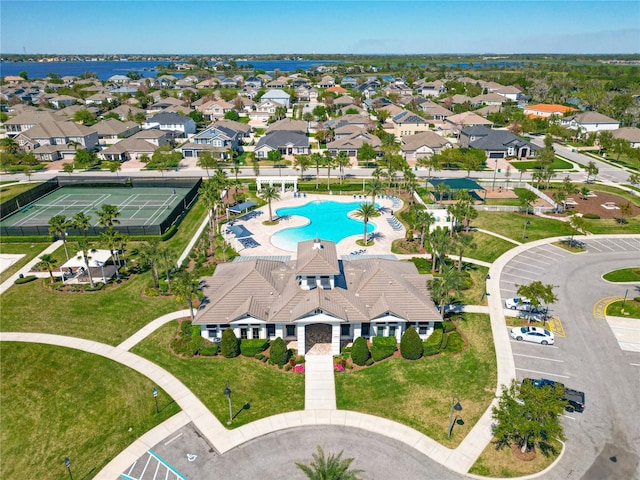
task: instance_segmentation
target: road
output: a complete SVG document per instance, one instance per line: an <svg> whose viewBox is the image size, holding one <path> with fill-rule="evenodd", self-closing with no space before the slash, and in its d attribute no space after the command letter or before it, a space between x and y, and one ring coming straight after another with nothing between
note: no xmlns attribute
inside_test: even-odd
<svg viewBox="0 0 640 480"><path fill-rule="evenodd" d="M600 277L611 270L640 264L640 239L603 240L587 237L587 253L573 254L550 245L531 249L515 257L505 266L501 280L502 299L515 296L516 284L526 284L536 280L557 286L556 290L559 300L550 313L559 318L566 337L556 334L556 345L545 347L539 345L512 341L517 378L549 378L586 393L586 407L583 413L566 413L563 419L567 440L565 454L556 467L544 478L563 480L640 479L639 463L640 459L640 353L622 350L606 320L594 317L594 306L598 300L613 296L623 297L626 289L630 290L629 296L639 296L638 285L611 284ZM636 342L640 345L640 333L634 334Z"/></svg>

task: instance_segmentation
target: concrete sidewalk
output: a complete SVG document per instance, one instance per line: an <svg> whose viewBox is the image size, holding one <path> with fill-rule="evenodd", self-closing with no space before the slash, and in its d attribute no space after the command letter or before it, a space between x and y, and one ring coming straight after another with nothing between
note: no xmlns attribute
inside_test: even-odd
<svg viewBox="0 0 640 480"><path fill-rule="evenodd" d="M335 386L333 366L333 355L305 355L305 410L336 410L336 405Z"/></svg>
<svg viewBox="0 0 640 480"><path fill-rule="evenodd" d="M14 285L15 280L17 280L21 274L25 276L29 275L31 270L36 264L40 262L40 257L43 255L52 253L60 247L62 246L63 242L60 240L54 242L48 247L35 257L19 270L11 276L0 285L0 295L2 294L12 286ZM45 276L49 276L48 272Z"/></svg>

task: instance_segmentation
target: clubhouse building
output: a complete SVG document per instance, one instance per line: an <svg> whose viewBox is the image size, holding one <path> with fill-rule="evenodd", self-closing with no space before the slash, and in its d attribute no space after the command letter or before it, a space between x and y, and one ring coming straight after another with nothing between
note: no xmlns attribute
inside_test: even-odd
<svg viewBox="0 0 640 480"><path fill-rule="evenodd" d="M414 264L382 256L365 256L351 255L338 259L335 242L317 239L298 243L297 260L262 257L239 257L240 261L219 265L213 276L204 278L204 299L193 324L200 325L202 336L212 341L220 341L224 329L231 327L239 339L282 337L287 343L297 342L298 354L303 355L317 344L330 344L332 353L339 354L342 347L359 337L394 336L399 342L404 331L410 326L414 326L423 340L433 332L435 323L443 320L431 297L426 282L431 277L419 274Z"/></svg>

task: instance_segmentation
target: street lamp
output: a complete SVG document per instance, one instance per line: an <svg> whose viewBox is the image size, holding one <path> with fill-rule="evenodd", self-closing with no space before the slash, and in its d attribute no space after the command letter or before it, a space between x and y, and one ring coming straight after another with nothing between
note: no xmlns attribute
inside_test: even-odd
<svg viewBox="0 0 640 480"><path fill-rule="evenodd" d="M70 467L70 459L67 457L65 457L64 462L69 474L70 480L73 480L72 473Z"/></svg>
<svg viewBox="0 0 640 480"><path fill-rule="evenodd" d="M452 403L450 411L450 415L448 431L448 438L450 438L452 432L453 426L453 414L454 410L459 413L463 409L457 397L453 397L452 399Z"/></svg>
<svg viewBox="0 0 640 480"><path fill-rule="evenodd" d="M497 157L495 160L494 172L493 177L492 188L492 192L495 191L496 176L497 170Z"/></svg>
<svg viewBox="0 0 640 480"><path fill-rule="evenodd" d="M229 405L229 419L227 422L228 426L232 423L233 415L232 405L231 390L229 387L229 382L227 379L226 386L223 393L228 397Z"/></svg>
<svg viewBox="0 0 640 480"><path fill-rule="evenodd" d="M486 276L483 292L480 300L482 301L484 298L484 297L489 295L489 293L487 293L487 290L486 281L490 280L491 277L488 273Z"/></svg>
<svg viewBox="0 0 640 480"><path fill-rule="evenodd" d="M524 224L523 231L522 240L524 243L526 232L526 228L528 224L529 226L531 222L527 220L526 220Z"/></svg>
<svg viewBox="0 0 640 480"><path fill-rule="evenodd" d="M155 401L156 413L159 413L158 400L158 391L155 387L152 389L152 393Z"/></svg>

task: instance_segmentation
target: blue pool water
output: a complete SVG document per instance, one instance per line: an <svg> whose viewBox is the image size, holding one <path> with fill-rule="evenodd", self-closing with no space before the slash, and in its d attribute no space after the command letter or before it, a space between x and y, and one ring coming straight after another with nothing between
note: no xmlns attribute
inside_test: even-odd
<svg viewBox="0 0 640 480"><path fill-rule="evenodd" d="M358 208L362 202L339 203L332 201L313 201L299 206L276 209L277 216L299 216L306 217L310 223L303 226L283 229L275 233L272 237L272 244L284 250L297 251L297 242L313 239L317 236L322 239L337 242L349 236L358 234L362 236L364 228L362 221L347 217L348 213ZM375 226L369 220L366 231L371 232L375 230Z"/></svg>

